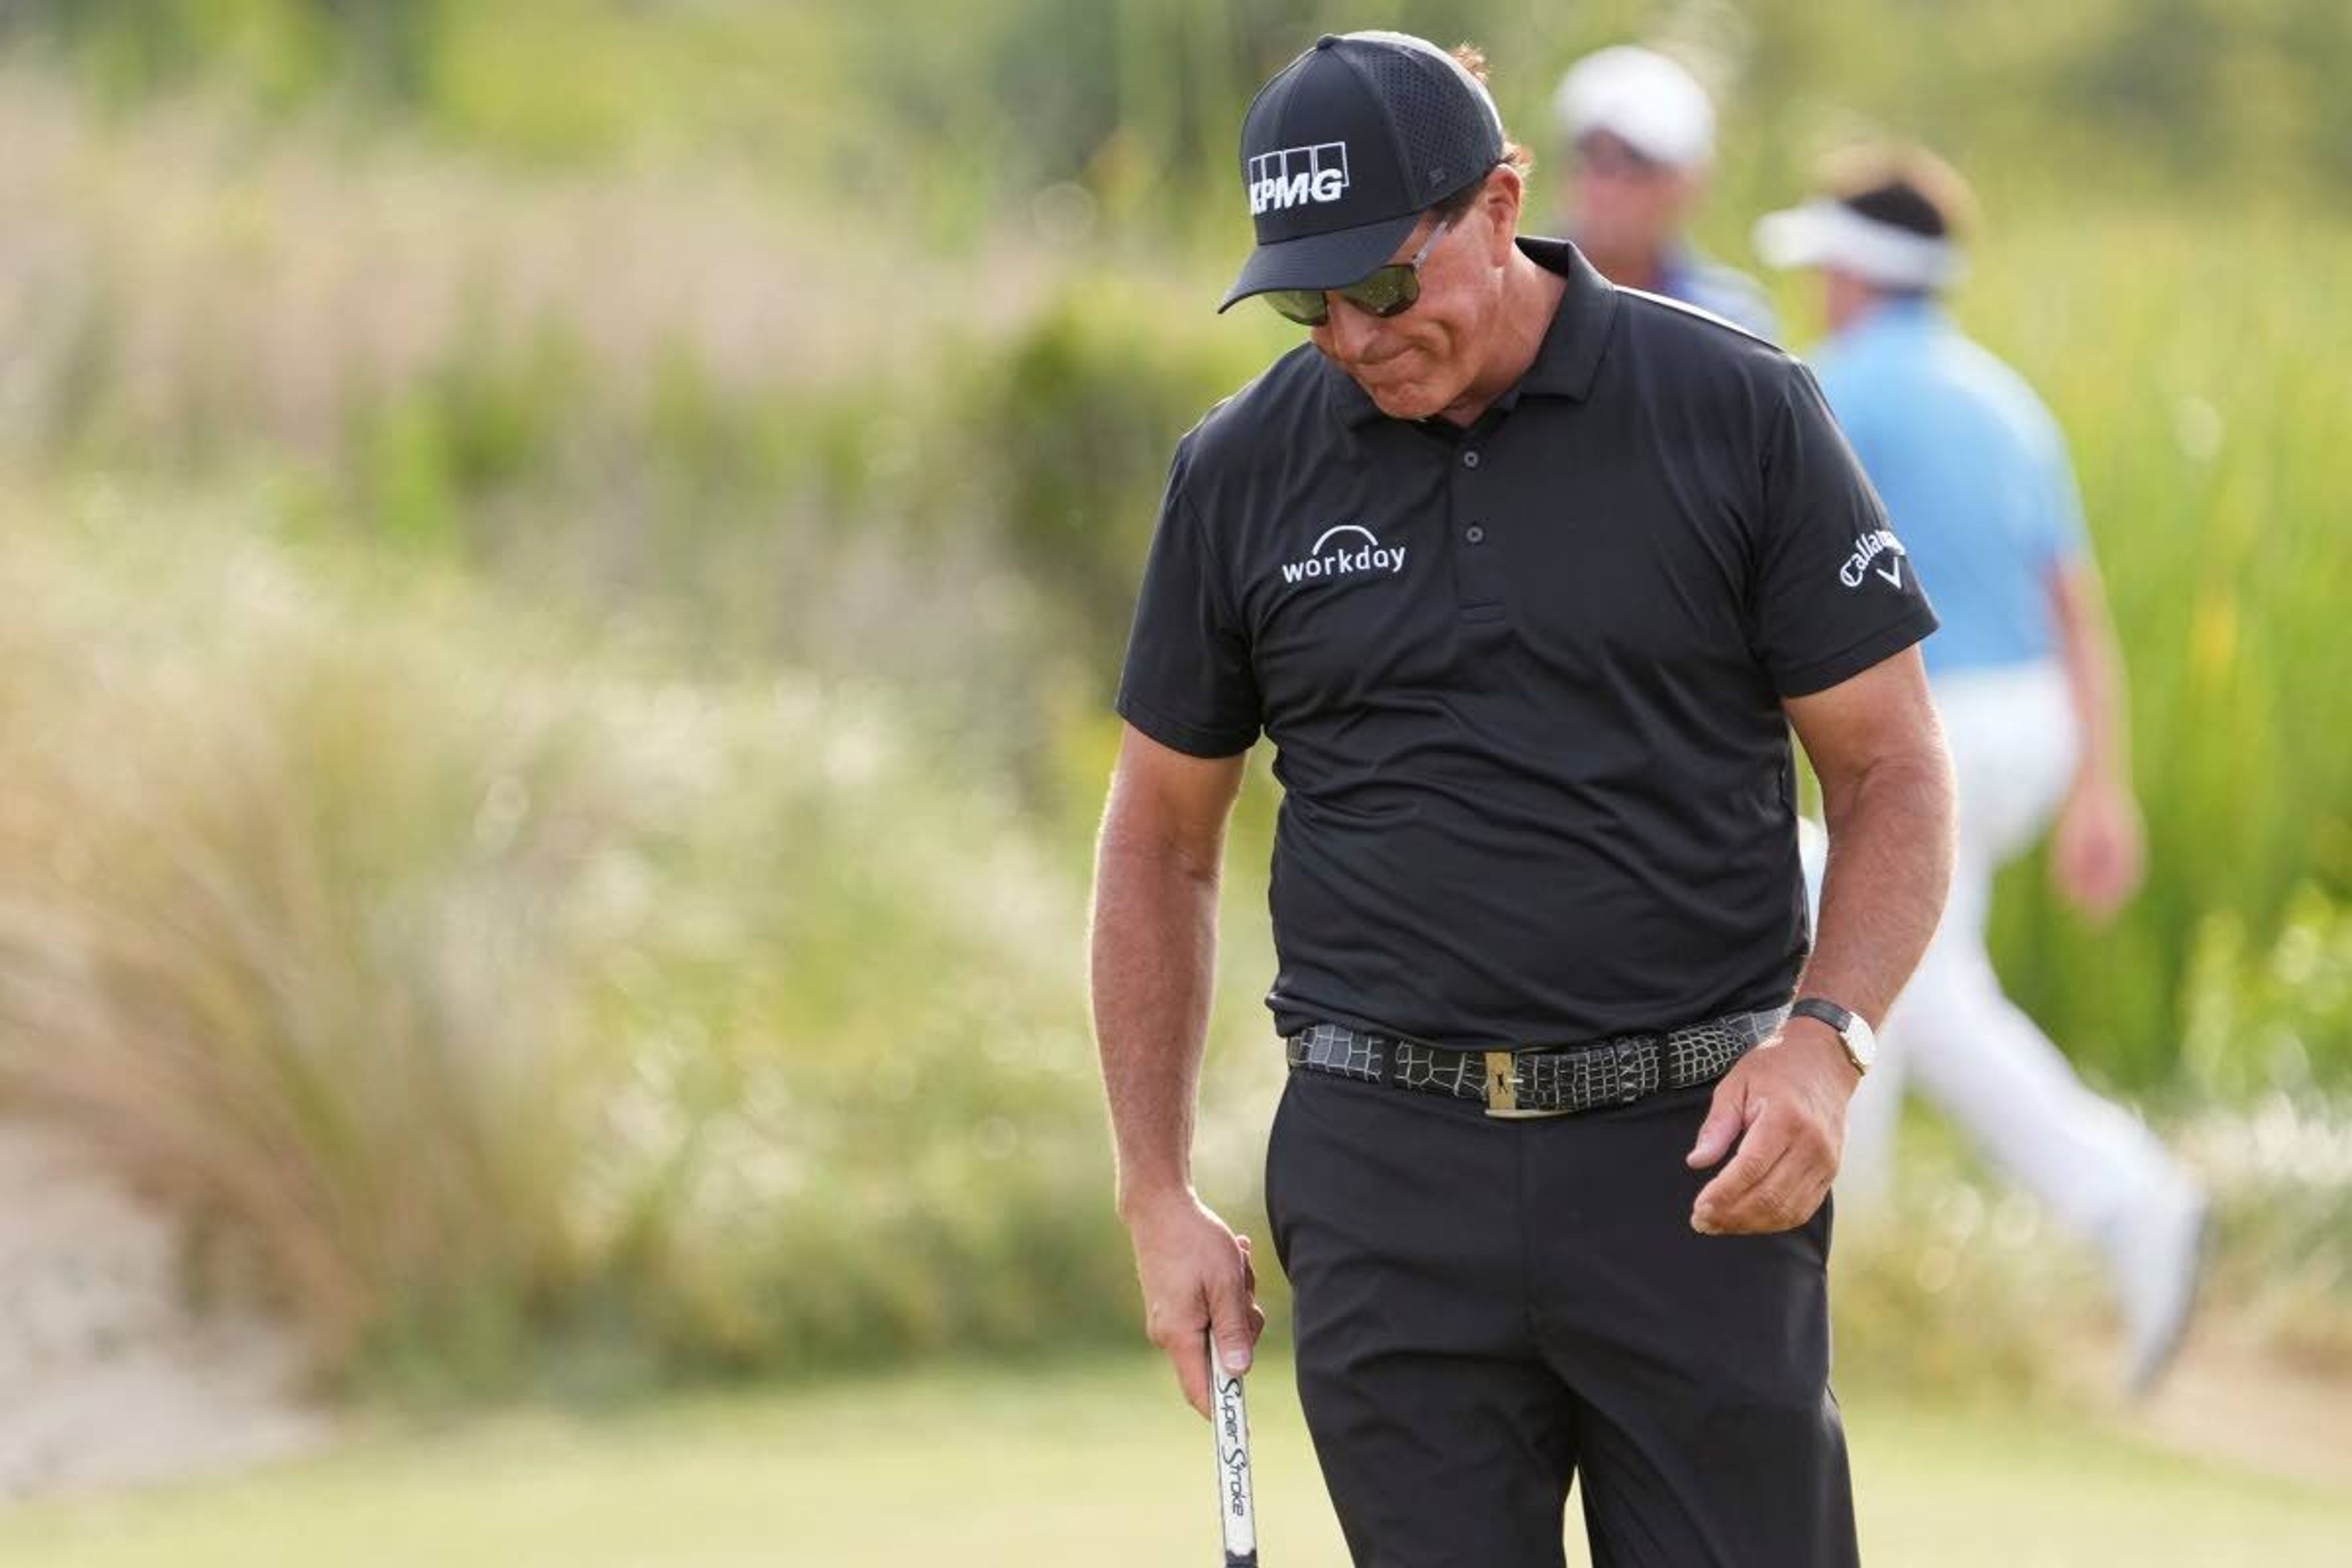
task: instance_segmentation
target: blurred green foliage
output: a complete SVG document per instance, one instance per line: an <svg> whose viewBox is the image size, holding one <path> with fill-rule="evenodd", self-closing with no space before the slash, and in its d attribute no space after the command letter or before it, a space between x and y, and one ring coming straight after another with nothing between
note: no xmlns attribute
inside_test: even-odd
<svg viewBox="0 0 2352 1568"><path fill-rule="evenodd" d="M949 9L899 0L845 7L797 0L542 0L480 6L426 0L22 0L0 14L0 29L50 39L110 93L131 100L194 78L217 75L285 104L341 91L390 101L463 141L525 157L583 160L646 150L800 165L846 194L885 172L944 193L975 184L997 196L1052 179L1090 177L1114 197L1157 202L1222 182L1241 110L1258 80L1318 33L1380 25L1486 45L1498 62L1505 110L1538 135L1549 81L1575 54L1630 36L1660 39L1707 68L1761 135L1728 139L1735 170L1825 106L1898 123L1980 166L2098 169L2102 187L2170 194L2187 186L2272 197L2352 188L2352 34L2336 0L2099 0L2062 7L1995 0L1924 5L1898 0L1614 0L1567 8L1533 0L1417 0L1372 9L1326 0L982 0Z"/></svg>
<svg viewBox="0 0 2352 1568"><path fill-rule="evenodd" d="M1158 294L1104 276L1083 275L1068 279L1042 310L992 353L971 356L961 396L946 421L971 441L971 456L995 478L989 489L1013 561L1072 624L1067 635L1086 666L1099 673L1114 669L1121 655L1150 532L1138 523L1154 510L1153 476L1165 472L1172 451L1171 432L1181 432L1261 368L1260 342L1247 334L1170 331Z"/></svg>
<svg viewBox="0 0 2352 1568"><path fill-rule="evenodd" d="M418 380L353 409L347 446L354 511L387 538L410 545L453 549L460 544L469 521L479 521L483 502L551 461L560 430L576 413L585 366L575 340L547 331L513 352L497 349L494 338L469 333Z"/></svg>
<svg viewBox="0 0 2352 1568"><path fill-rule="evenodd" d="M2181 1065L2193 1082L2217 1101L2242 1101L2271 1087L2304 1092L2315 1086L2316 1057L2324 1061L2335 1042L2352 1035L2352 910L2341 900L2307 887L2292 902L2269 950L2251 952L2245 920L2232 910L2217 910L2201 926L2188 980L2189 1005Z"/></svg>
<svg viewBox="0 0 2352 1568"><path fill-rule="evenodd" d="M2352 896L2352 747L2345 744L2347 650L2333 624L2352 582L2352 543L2332 521L2336 488L2352 479L2333 410L2347 407L2327 362L2352 350L2352 326L2330 280L2352 270L2352 231L2339 226L2245 220L2221 248L2196 222L2156 216L2033 226L1990 248L1958 302L1970 325L2041 389L2068 432L2130 675L2135 773L2152 845L2151 881L2123 920L2107 931L2087 928L2052 896L2039 859L2014 868L1996 901L1995 950L2014 994L2074 1052L2116 1079L2147 1087L2168 1080L2180 1062L2187 965L2208 920L2241 918L2268 939L2306 888L2340 903ZM2311 1060L2335 1082L2352 1068L2352 1039L2341 1034L2317 1044Z"/></svg>
<svg viewBox="0 0 2352 1568"><path fill-rule="evenodd" d="M0 826L0 1105L79 1120L181 1200L250 1241L330 1367L372 1386L475 1394L536 1377L614 1384L677 1371L806 1371L946 1346L1036 1347L1121 1337L1130 1329L1126 1247L1110 1215L1092 1052L1073 1006L1077 891L1043 858L1003 796L930 757L881 692L803 679L692 682L432 572L389 588L249 536L242 509L102 488L11 505L5 586L27 610L7 625L0 754L14 782Z"/></svg>
<svg viewBox="0 0 2352 1568"><path fill-rule="evenodd" d="M447 7L439 0L19 0L0 14L0 27L49 37L60 43L97 89L119 102L134 103L199 74L220 73L274 104L291 104L335 87L360 84L402 99L418 100L431 79Z"/></svg>

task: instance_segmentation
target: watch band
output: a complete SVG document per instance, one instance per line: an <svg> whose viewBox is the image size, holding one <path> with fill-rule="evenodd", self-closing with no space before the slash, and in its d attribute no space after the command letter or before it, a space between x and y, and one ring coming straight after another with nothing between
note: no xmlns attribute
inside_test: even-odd
<svg viewBox="0 0 2352 1568"><path fill-rule="evenodd" d="M1827 1025L1843 1038L1856 1017L1853 1012L1825 998L1817 996L1802 996L1792 1002L1790 1010L1791 1016L1810 1016Z"/></svg>
<svg viewBox="0 0 2352 1568"><path fill-rule="evenodd" d="M1790 1016L1808 1016L1831 1026L1856 1074L1866 1076L1875 1058L1875 1037L1869 1022L1848 1009L1822 996L1804 996L1790 1004Z"/></svg>

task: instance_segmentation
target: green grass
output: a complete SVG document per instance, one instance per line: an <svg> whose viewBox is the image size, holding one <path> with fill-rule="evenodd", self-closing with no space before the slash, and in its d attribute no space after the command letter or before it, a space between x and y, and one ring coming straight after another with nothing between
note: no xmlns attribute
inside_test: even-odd
<svg viewBox="0 0 2352 1568"><path fill-rule="evenodd" d="M0 1518L0 1563L60 1568L202 1568L292 1560L342 1568L431 1563L438 1568L583 1568L791 1563L841 1568L935 1563L966 1567L1108 1560L1139 1568L1213 1561L1207 1436L1155 1361L1122 1360L1049 1370L950 1368L806 1392L677 1398L596 1417L546 1412L509 1415L446 1429L378 1433L324 1458L265 1473L113 1500L41 1503ZM2352 1500L2163 1455L2086 1423L1946 1409L1865 1396L1848 1400L1866 1547L1876 1561L1919 1568L1964 1563L2316 1564L2340 1562ZM1344 1562L1283 1363L1268 1361L1252 1385L1264 1551L1276 1568Z"/></svg>

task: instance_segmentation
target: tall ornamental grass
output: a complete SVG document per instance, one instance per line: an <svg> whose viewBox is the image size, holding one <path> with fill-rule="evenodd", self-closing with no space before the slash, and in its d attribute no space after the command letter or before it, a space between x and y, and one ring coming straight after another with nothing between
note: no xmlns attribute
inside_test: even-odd
<svg viewBox="0 0 2352 1568"><path fill-rule="evenodd" d="M1968 322L2040 388L2068 433L2129 672L2136 780L2148 825L2151 877L2140 899L2112 931L2091 931L2059 907L2038 862L2019 868L2001 897L1996 952L2021 998L2078 1055L2117 1080L2153 1086L2191 1068L2193 1088L2239 1096L2267 1082L2293 1089L2352 1074L2352 1035L2340 1025L2187 1058L2195 958L2234 928L2265 949L2317 909L2352 903L2352 647L2342 620L2352 595L2352 542L2343 500L2352 488L2352 395L2339 368L2352 353L2352 309L2337 281L2352 275L2352 228L2337 222L2209 221L2193 214L2028 226L1995 236L1959 304Z"/></svg>
<svg viewBox="0 0 2352 1568"><path fill-rule="evenodd" d="M881 690L803 678L729 683L671 679L646 647L604 647L443 578L373 586L329 556L269 546L204 505L94 489L75 500L0 489L0 581L13 609L0 645L0 1103L82 1125L260 1263L254 1277L313 1332L326 1369L382 1377L427 1370L492 1386L544 1367L797 1369L946 1344L1011 1347L1129 1331L1133 1289L1109 1205L1095 1073L1079 1006L1077 879L1048 866L985 776L923 749Z"/></svg>

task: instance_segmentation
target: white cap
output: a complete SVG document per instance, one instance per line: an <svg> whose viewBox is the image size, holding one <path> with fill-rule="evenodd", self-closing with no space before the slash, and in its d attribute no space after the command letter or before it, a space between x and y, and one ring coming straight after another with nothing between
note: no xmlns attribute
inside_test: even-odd
<svg viewBox="0 0 2352 1568"><path fill-rule="evenodd" d="M1882 288L1926 289L1941 289L1958 281L1965 272L1965 256L1952 240L1871 216L1841 201L1824 198L1762 216L1755 226L1752 241L1760 258L1772 268L1835 268Z"/></svg>
<svg viewBox="0 0 2352 1568"><path fill-rule="evenodd" d="M1615 46L1584 58L1565 74L1553 98L1556 121L1561 134L1571 142L1596 130L1614 134L1652 162L1689 169L1708 163L1713 153L1715 114L1706 91L1688 69L1665 56L1638 46Z"/></svg>

